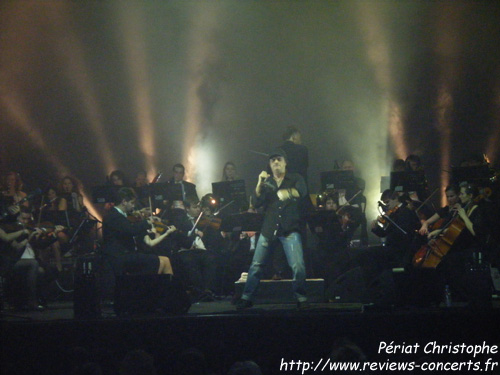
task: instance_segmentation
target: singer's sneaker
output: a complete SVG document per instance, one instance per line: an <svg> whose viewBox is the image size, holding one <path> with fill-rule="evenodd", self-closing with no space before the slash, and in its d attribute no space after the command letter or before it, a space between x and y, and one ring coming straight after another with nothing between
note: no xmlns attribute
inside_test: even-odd
<svg viewBox="0 0 500 375"><path fill-rule="evenodd" d="M249 300L243 299L239 299L236 303L236 309L239 311L247 309L252 307L253 305L253 303Z"/></svg>

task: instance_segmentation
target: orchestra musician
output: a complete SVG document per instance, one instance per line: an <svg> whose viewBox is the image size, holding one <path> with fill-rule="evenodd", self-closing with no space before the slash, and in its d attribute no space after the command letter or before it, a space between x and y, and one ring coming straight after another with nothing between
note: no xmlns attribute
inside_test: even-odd
<svg viewBox="0 0 500 375"><path fill-rule="evenodd" d="M355 191L345 191L345 200L344 205L347 201L351 206L359 207L361 215L360 218L361 221L360 226L360 241L363 246L368 246L368 236L367 221L365 213L366 207L366 198L364 192L366 184L365 180L360 177L354 176L355 187ZM343 160L341 166L342 170L350 170L355 172L355 165L353 161L347 159Z"/></svg>
<svg viewBox="0 0 500 375"><path fill-rule="evenodd" d="M67 213L67 202L65 198L59 197L55 187L49 186L45 192L44 199L45 204L40 207L39 221L47 222L46 221L63 226L69 226L68 217L64 215ZM61 230L58 234L58 241L56 241L47 249L53 254L57 270L60 272L62 271L61 252L61 244L66 244L69 240L68 236ZM48 262L48 254L45 249L40 252L40 256L44 261Z"/></svg>
<svg viewBox="0 0 500 375"><path fill-rule="evenodd" d="M62 198L66 199L67 203L68 210L70 213L75 212L81 212L85 210L83 196L80 191L78 182L74 177L66 176L61 179L59 186L59 190Z"/></svg>
<svg viewBox="0 0 500 375"><path fill-rule="evenodd" d="M45 302L43 298L43 290L45 285L48 281L49 265L41 261L39 257L39 250L57 238L57 233L65 229L61 226L55 226L51 228L52 232L48 232L48 228L39 228L34 226L31 207L21 206L17 218L17 228L13 231L15 239L10 238L10 244L14 252L14 256L11 275L8 281L8 289L12 295L12 301L15 307L23 309L41 311L45 309Z"/></svg>
<svg viewBox="0 0 500 375"><path fill-rule="evenodd" d="M193 297L207 301L213 300L214 290L215 292L216 257L215 252L210 241L210 229L207 227L202 228L194 225L201 214L201 206L199 200L194 196L190 196L184 202L185 211L179 209L173 219L174 224L178 230L176 248L177 253L175 257L180 261L185 271L185 282L188 286Z"/></svg>
<svg viewBox="0 0 500 375"><path fill-rule="evenodd" d="M150 228L156 219L152 217L135 222L130 221L126 216L134 211L136 200L136 195L133 189L124 187L118 190L114 201L115 205L103 219L103 245L102 252L110 261L114 271L115 275L128 273L141 274L173 274L172 267L168 258L163 256L158 256L154 254L147 254L138 252L136 245L136 237L143 239Z"/></svg>
<svg viewBox="0 0 500 375"><path fill-rule="evenodd" d="M229 161L227 162L226 162L223 168L222 176L222 180L220 181L233 181L237 179L237 175L236 166L233 162Z"/></svg>
<svg viewBox="0 0 500 375"><path fill-rule="evenodd" d="M113 186L130 186L130 184L124 172L120 170L115 170L110 173L110 174L108 178L109 184Z"/></svg>
<svg viewBox="0 0 500 375"><path fill-rule="evenodd" d="M450 206L450 212L452 219L444 229L432 231L428 234L429 238L439 241L442 237L449 246L447 251L437 266L437 269L445 284L450 286L452 298L458 301L471 301L481 297L487 299L491 298L491 293L475 283L471 283L467 276L467 269L470 264L481 263L487 238L489 224L486 220L485 212L488 203L481 201L478 189L474 184L460 183L460 191L458 196L460 201ZM490 293L486 297L483 295Z"/></svg>
<svg viewBox="0 0 500 375"><path fill-rule="evenodd" d="M372 232L379 237L385 238L384 247L380 249L380 253L387 266L392 268L397 267L404 267L410 264L410 260L412 255L412 246L415 233L421 225L414 211L409 208L408 204L411 200L407 193L400 194L397 192L392 192L387 200L387 205L385 214L372 222ZM384 192L386 197L389 194Z"/></svg>
<svg viewBox="0 0 500 375"><path fill-rule="evenodd" d="M355 231L360 224L360 220L361 212L359 208L348 205L339 208L338 201L338 192L324 193L324 209L312 214L309 223L312 232L316 235L318 242L314 253L315 265L319 277L324 278L327 290L334 280L349 269L350 265L350 258L349 249L351 240Z"/></svg>
<svg viewBox="0 0 500 375"><path fill-rule="evenodd" d="M2 179L2 184L3 188L1 196L2 204L2 218L5 217L9 221L13 221L18 213L19 211L19 207L18 203L22 202L23 205L28 206L28 202L24 202L27 195L22 189L23 188L23 184L20 174L12 171L5 174Z"/></svg>
<svg viewBox="0 0 500 375"><path fill-rule="evenodd" d="M185 167L179 163L174 165L172 169L173 171L173 177L168 182L181 185L182 191L182 199L183 201L190 197L195 197L199 202L199 198L196 189L196 185L184 180L185 172Z"/></svg>
<svg viewBox="0 0 500 375"><path fill-rule="evenodd" d="M459 195L460 190L457 186L453 185L446 186L445 192L448 203L448 205L442 208L435 213L429 218L423 222L421 227L419 230L419 235L429 235L429 227L433 224L437 222L442 218L443 224L448 223L456 212L456 205L460 202ZM432 235L428 236L432 238ZM442 225L438 226L441 227Z"/></svg>
<svg viewBox="0 0 500 375"><path fill-rule="evenodd" d="M263 274L263 270L272 246L278 241L282 243L289 264L293 273L293 290L298 303L297 308L306 308L308 305L305 287L306 271L304 262L300 232L300 224L299 199L307 195L307 188L303 177L296 173L288 173L286 169L287 163L287 155L281 148L270 153L269 160L272 176L265 171L260 173L255 190L256 201L254 206L258 207L263 206L265 211L264 221L242 296L235 306L239 311L253 306L252 300Z"/></svg>

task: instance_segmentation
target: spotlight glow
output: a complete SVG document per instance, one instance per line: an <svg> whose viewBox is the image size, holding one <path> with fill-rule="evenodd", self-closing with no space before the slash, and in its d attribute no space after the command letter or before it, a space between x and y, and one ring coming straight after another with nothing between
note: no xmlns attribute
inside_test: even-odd
<svg viewBox="0 0 500 375"><path fill-rule="evenodd" d="M446 205L446 198L444 187L448 185L450 177L449 172L451 164L451 144L453 116L453 108L454 104L452 93L456 85L456 79L459 75L459 67L455 58L458 54L460 45L459 40L460 33L459 26L461 23L462 7L454 7L451 4L443 6L436 24L436 32L437 36L436 45L436 52L438 56L440 68L440 72L436 110L436 114L437 120L436 127L439 133L441 154L440 167L441 172L440 181L442 190L441 199L441 206Z"/></svg>
<svg viewBox="0 0 500 375"><path fill-rule="evenodd" d="M148 173L154 175L157 173L157 156L155 147L154 122L152 116L152 110L150 92L150 84L147 67L143 25L141 18L141 10L135 3L129 2L125 4L119 2L118 9L120 13L120 33L123 37L123 41L125 50L125 60L131 81L132 87L131 93L137 118L137 125L139 144L140 149L146 157L145 164L145 168Z"/></svg>
<svg viewBox="0 0 500 375"><path fill-rule="evenodd" d="M49 4L54 7L54 11L50 13L55 27L59 29L58 37L55 41L56 45L55 48L66 70L66 74L69 81L75 88L81 99L83 106L83 111L94 134L94 139L97 144L96 148L104 165L104 170L108 171L117 169L116 163L112 155L110 145L106 138L104 123L101 110L88 68L85 63L84 50L81 44L73 30L68 4L63 2L50 2Z"/></svg>
<svg viewBox="0 0 500 375"><path fill-rule="evenodd" d="M199 186L198 191L201 195L211 191L211 183L214 179L214 157L206 129L210 124L203 111L203 103L198 91L205 82L206 78L200 68L216 55L217 51L210 40L211 33L217 26L220 19L216 6L212 3L202 3L193 8L191 31L189 41L188 56L190 76L188 81L186 121L184 125L185 131L183 157L183 162L186 167L186 175L188 179L192 179Z"/></svg>
<svg viewBox="0 0 500 375"><path fill-rule="evenodd" d="M493 120L492 118L493 125L492 127L493 129L491 134L487 145L486 154L490 162L491 163L495 163L497 158L500 146L500 87L497 87L496 91L495 100L495 111L493 114Z"/></svg>

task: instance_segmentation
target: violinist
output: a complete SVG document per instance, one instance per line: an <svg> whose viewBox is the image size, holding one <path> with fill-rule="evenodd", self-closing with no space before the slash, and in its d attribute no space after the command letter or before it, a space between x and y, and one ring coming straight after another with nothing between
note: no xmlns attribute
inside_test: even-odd
<svg viewBox="0 0 500 375"><path fill-rule="evenodd" d="M3 176L2 181L2 185L3 187L1 199L2 201L2 209L1 216L9 218L10 216L10 221L14 220L19 211L19 207L18 203L22 201L24 206L28 206L28 202L23 202L28 195L23 191L22 192L23 183L19 174L15 172L8 172Z"/></svg>
<svg viewBox="0 0 500 375"><path fill-rule="evenodd" d="M45 308L43 301L43 284L47 281L44 277L48 270L47 264L41 263L38 257L38 242L44 234L44 230L40 228L32 227L32 215L30 207L21 206L20 211L17 217L17 224L22 228L25 235L21 235L11 242L12 248L17 252L17 257L12 269L12 276L9 281L14 299L13 303L16 307L40 311ZM57 225L52 233L55 234L64 228ZM22 298L25 294L26 298ZM29 230L27 228L31 226Z"/></svg>
<svg viewBox="0 0 500 375"><path fill-rule="evenodd" d="M127 214L131 213L134 209L136 201L136 195L133 189L124 187L118 190L114 200L114 206L103 220L103 250L104 256L108 258L116 275L127 273L144 274L172 274L172 270L169 259L167 257L150 254L138 253L136 245L136 238L143 239L148 230L156 219L152 217L145 219L133 223L127 219Z"/></svg>
<svg viewBox="0 0 500 375"><path fill-rule="evenodd" d="M355 230L359 225L360 210L356 207L348 205L338 209L338 193L334 193L328 193L324 195L324 211L319 211L311 216L314 219L309 222L310 229L316 234L318 240L318 245L314 253L315 269L320 277L325 279L327 288L334 280L348 269L350 257L348 249Z"/></svg>
<svg viewBox="0 0 500 375"><path fill-rule="evenodd" d="M412 246L415 233L420 226L418 218L412 210L408 208L408 204L411 200L406 192L400 195L398 192L386 192L382 195L388 196L386 210L387 211L376 220L372 222L372 232L379 237L385 238L384 246L379 250L387 262L387 266L392 267L403 267L410 263L410 256L412 252Z"/></svg>
<svg viewBox="0 0 500 375"><path fill-rule="evenodd" d="M202 228L194 226L201 213L201 206L199 200L194 196L190 196L184 202L185 211L178 210L177 214L173 219L175 226L179 231L176 237L176 248L177 252L176 257L180 262L186 271L185 282L190 286L192 294L205 300L210 299L215 289L216 257L215 253L206 241L208 236L208 227Z"/></svg>

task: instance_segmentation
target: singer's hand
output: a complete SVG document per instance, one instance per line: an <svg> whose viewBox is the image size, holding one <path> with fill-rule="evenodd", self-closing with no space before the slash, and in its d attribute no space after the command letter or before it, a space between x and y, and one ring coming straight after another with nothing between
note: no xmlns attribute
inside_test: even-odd
<svg viewBox="0 0 500 375"><path fill-rule="evenodd" d="M290 189L281 189L277 191L277 195L280 200L283 201L284 201L291 198L291 194L289 190Z"/></svg>
<svg viewBox="0 0 500 375"><path fill-rule="evenodd" d="M260 185L269 177L271 176L265 171L263 171L259 174L258 185Z"/></svg>

